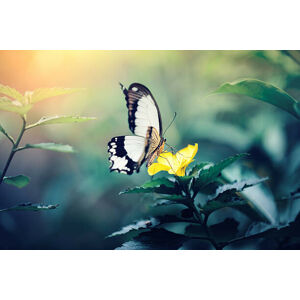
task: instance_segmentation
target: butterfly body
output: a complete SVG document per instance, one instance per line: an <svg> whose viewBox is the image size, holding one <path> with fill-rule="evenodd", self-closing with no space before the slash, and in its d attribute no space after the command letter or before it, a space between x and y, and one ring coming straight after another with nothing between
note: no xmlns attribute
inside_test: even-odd
<svg viewBox="0 0 300 300"><path fill-rule="evenodd" d="M146 159L147 161L147 165L146 163L147 168L153 163L156 157L157 157L164 151L165 139L161 137L157 131L154 127L148 127L146 141L148 141L149 145L148 153L149 153Z"/></svg>
<svg viewBox="0 0 300 300"><path fill-rule="evenodd" d="M125 97L128 110L128 121L130 130L136 135L134 136L120 136L112 138L108 145L108 151L110 155L109 159L111 163L110 170L131 175L134 171L139 172L140 168L144 162L147 162L147 167L149 167L164 149L165 140L162 136L162 123L159 108L151 92L143 85L138 83L134 83L129 86L128 90L121 85Z"/></svg>

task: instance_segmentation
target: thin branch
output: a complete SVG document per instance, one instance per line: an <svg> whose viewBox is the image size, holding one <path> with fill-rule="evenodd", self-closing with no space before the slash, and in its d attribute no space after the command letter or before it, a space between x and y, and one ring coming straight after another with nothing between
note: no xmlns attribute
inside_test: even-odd
<svg viewBox="0 0 300 300"><path fill-rule="evenodd" d="M25 127L25 130L28 130L35 127L39 125L39 123L37 122L33 124L31 124Z"/></svg>
<svg viewBox="0 0 300 300"><path fill-rule="evenodd" d="M21 130L19 135L15 143L14 142L9 156L2 173L0 180L0 184L2 183L7 171L15 153L15 148L16 150L20 142L25 131L26 123L26 115L22 116L22 120L23 122Z"/></svg>
<svg viewBox="0 0 300 300"><path fill-rule="evenodd" d="M24 147L19 147L14 149L13 151L16 152L26 149L29 149L27 147L23 146Z"/></svg>
<svg viewBox="0 0 300 300"><path fill-rule="evenodd" d="M31 124L33 125L29 125L24 129L27 130L33 128L37 126L36 124Z"/></svg>
<svg viewBox="0 0 300 300"><path fill-rule="evenodd" d="M10 142L14 145L15 142L12 136L10 136L7 132L3 131L1 132L8 138Z"/></svg>

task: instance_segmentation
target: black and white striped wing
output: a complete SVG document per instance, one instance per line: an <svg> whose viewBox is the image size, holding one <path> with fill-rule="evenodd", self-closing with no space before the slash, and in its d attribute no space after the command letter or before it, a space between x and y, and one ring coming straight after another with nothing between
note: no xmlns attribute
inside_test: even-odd
<svg viewBox="0 0 300 300"><path fill-rule="evenodd" d="M127 103L128 111L128 117L129 127L131 131L135 134L139 136L146 137L147 131L149 127L154 127L159 133L161 137L162 133L162 125L160 113L158 106L153 96L147 87L138 83L134 83L129 86L128 90L121 85Z"/></svg>
<svg viewBox="0 0 300 300"><path fill-rule="evenodd" d="M134 171L138 172L141 165L144 160L145 154L145 138L137 136L119 136L111 139L111 140L108 144L108 151L110 155L109 160L111 164L110 169L111 171L115 171L126 174L131 175Z"/></svg>

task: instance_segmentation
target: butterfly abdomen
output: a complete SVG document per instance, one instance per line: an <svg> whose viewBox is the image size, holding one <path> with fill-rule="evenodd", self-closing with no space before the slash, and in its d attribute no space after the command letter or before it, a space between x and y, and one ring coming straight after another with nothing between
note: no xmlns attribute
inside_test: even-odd
<svg viewBox="0 0 300 300"><path fill-rule="evenodd" d="M148 159L147 162L147 169L154 161L164 150L164 146L165 144L164 139L161 139L161 141L158 147L150 154Z"/></svg>
<svg viewBox="0 0 300 300"><path fill-rule="evenodd" d="M154 162L155 158L159 156L162 152L164 148L164 139L160 136L158 132L155 128L150 126L147 131L145 149L146 153L147 167L148 167Z"/></svg>

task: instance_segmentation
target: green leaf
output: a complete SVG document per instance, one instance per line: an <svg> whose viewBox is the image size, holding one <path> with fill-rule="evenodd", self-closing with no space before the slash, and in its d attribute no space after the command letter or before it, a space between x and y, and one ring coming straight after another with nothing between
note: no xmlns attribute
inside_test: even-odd
<svg viewBox="0 0 300 300"><path fill-rule="evenodd" d="M20 150L32 148L34 149L38 149L54 151L60 152L71 153L77 152L73 149L73 147L69 145L65 145L52 143L41 143L37 144L26 144L25 147L20 149Z"/></svg>
<svg viewBox="0 0 300 300"><path fill-rule="evenodd" d="M160 228L162 228L173 233L178 234L185 235L186 231L186 228L192 224L193 226L194 224L195 223L191 223L187 221L182 221L184 222L173 222L167 223L160 225ZM201 226L200 223L199 226Z"/></svg>
<svg viewBox="0 0 300 300"><path fill-rule="evenodd" d="M6 97L0 97L0 110L11 112L14 112L19 114L22 115L26 114L32 107L32 105L28 104L29 105L24 105L20 102L16 100L13 101Z"/></svg>
<svg viewBox="0 0 300 300"><path fill-rule="evenodd" d="M141 186L144 188L147 188L158 187L163 185L170 188L174 187L174 182L164 177L161 177L145 183Z"/></svg>
<svg viewBox="0 0 300 300"><path fill-rule="evenodd" d="M207 202L207 204L200 210L202 211L208 214L209 214L216 210L226 207L239 208L243 206L248 205L248 203L244 200L237 198L239 199L237 199L230 201L226 201L214 200Z"/></svg>
<svg viewBox="0 0 300 300"><path fill-rule="evenodd" d="M234 198L232 194L231 197L232 200L224 201L224 199L212 200L207 203L201 210L207 214L210 214L215 211L223 208L228 207L239 210L241 212L248 216L252 221L268 221L268 219L250 203L240 198Z"/></svg>
<svg viewBox="0 0 300 300"><path fill-rule="evenodd" d="M4 183L15 186L19 188L23 188L24 187L28 184L30 180L29 177L28 177L24 175L18 175L16 176L5 176L3 180Z"/></svg>
<svg viewBox="0 0 300 300"><path fill-rule="evenodd" d="M299 102L283 90L274 86L270 84L259 80L253 79L244 79L230 83L226 83L222 85L216 90L212 94L228 93L232 94L245 95L268 103L288 112L300 120L300 106Z"/></svg>
<svg viewBox="0 0 300 300"><path fill-rule="evenodd" d="M278 221L278 213L277 206L274 199L274 196L269 189L264 186L260 185L256 185L256 186L251 187L251 189L247 189L241 192L241 196L246 199L251 206L257 210L260 214L264 216L267 221L272 224L276 224Z"/></svg>
<svg viewBox="0 0 300 300"><path fill-rule="evenodd" d="M85 122L90 120L94 120L97 119L93 117L89 117L71 116L54 116L50 117L43 117L37 122L33 124L27 126L27 129L42 125L57 124L76 123Z"/></svg>
<svg viewBox="0 0 300 300"><path fill-rule="evenodd" d="M109 235L108 237L110 237L127 234L128 233L132 231L138 231L140 230L152 228L158 225L159 223L160 222L156 219L152 217L150 218L145 220L141 220L129 225L125 226L119 231L117 231Z"/></svg>
<svg viewBox="0 0 300 300"><path fill-rule="evenodd" d="M216 164L210 165L201 169L193 184L193 187L194 191L199 191L199 190L215 180L219 175L223 169L224 169L239 159L244 157L248 155L249 154L242 153L244 154L238 154L225 159L222 161Z"/></svg>
<svg viewBox="0 0 300 300"><path fill-rule="evenodd" d="M120 192L119 194L138 193L152 193L171 194L175 194L179 192L179 191L177 187L174 182L169 180L169 179L163 177L148 182L144 184L141 186L125 190Z"/></svg>
<svg viewBox="0 0 300 300"><path fill-rule="evenodd" d="M186 236L176 234L163 229L157 229L155 228L148 232L143 232L132 240L124 243L121 247L116 248L116 250L176 250L180 248L184 242L188 240Z"/></svg>
<svg viewBox="0 0 300 300"><path fill-rule="evenodd" d="M161 199L157 201L153 204L153 207L166 206L177 204L178 204L177 202L169 200Z"/></svg>
<svg viewBox="0 0 300 300"><path fill-rule="evenodd" d="M185 221L183 222L179 222L167 223L160 226L159 227L172 233L181 235L186 237L187 238L195 238L207 240L208 238L207 233L204 226L198 223L188 222L189 221Z"/></svg>
<svg viewBox="0 0 300 300"><path fill-rule="evenodd" d="M85 89L79 88L62 88L57 87L53 88L40 88L36 90L27 94L28 99L28 103L36 103L43 100L57 96L58 96L75 93L76 92L82 91Z"/></svg>
<svg viewBox="0 0 300 300"><path fill-rule="evenodd" d="M277 223L278 217L278 213L277 206L274 199L274 195L272 193L266 185L253 185L251 188L241 191L241 197L247 200L249 204L253 207L269 222L273 224ZM247 168L244 170L241 169L240 166L236 166L237 173L242 172L245 176L253 178L257 178L257 175L252 170ZM226 169L222 175L222 178L227 182L231 182L237 179L238 175L231 172L227 172Z"/></svg>
<svg viewBox="0 0 300 300"><path fill-rule="evenodd" d="M8 86L3 86L5 85L0 84L0 94L3 94L10 97L14 100L18 100L19 102L23 103L23 99L24 99L23 95L15 89Z"/></svg>
<svg viewBox="0 0 300 300"><path fill-rule="evenodd" d="M144 232L151 229L158 227L162 224L178 222L183 222L184 220L177 217L178 216L172 215L163 215L161 216L151 217L147 219L141 220L129 225L125 226L120 230L111 234L111 235L107 236L110 237L127 234L128 233L136 232L140 233L141 231Z"/></svg>
<svg viewBox="0 0 300 300"><path fill-rule="evenodd" d="M283 241L287 239L290 240L292 236L296 244L299 242L295 239L300 237L300 215L298 215L294 221L286 225L279 226L281 225L260 224L254 224L246 234L244 237L237 238L228 242L224 242L221 246L223 247L229 244L240 242L246 240L250 240L262 238L269 239L277 239ZM254 232L258 231L258 233Z"/></svg>
<svg viewBox="0 0 300 300"><path fill-rule="evenodd" d="M200 170L209 165L212 165L212 163L208 162L202 162L194 166L188 174L190 176L196 176L199 172Z"/></svg>
<svg viewBox="0 0 300 300"><path fill-rule="evenodd" d="M199 209L208 214L209 214L216 210L226 207L229 207L237 209L242 212L248 216L253 220L264 221L271 222L267 214L256 206L248 196L245 201L241 195L246 192L243 190L251 187L254 188L254 186L268 179L269 178L256 179L258 178L252 178L254 179L243 180L239 182L233 182L235 183L221 185L213 183L210 184L201 189L202 194L209 186L210 193L208 193L208 201L205 206ZM258 197L258 201L265 201L263 198L259 199ZM236 194L236 192L240 192L242 194Z"/></svg>
<svg viewBox="0 0 300 300"><path fill-rule="evenodd" d="M161 200L164 200L169 201L173 203L183 204L187 204L187 198L179 195L168 195L161 197L157 198L158 202ZM161 205L166 205L166 203L164 204L158 204L158 206ZM171 204L170 202L169 204Z"/></svg>
<svg viewBox="0 0 300 300"><path fill-rule="evenodd" d="M20 204L9 208L1 209L0 212L7 211L38 211L56 209L59 205L60 204L50 205L37 204L27 203L23 203L25 204Z"/></svg>
<svg viewBox="0 0 300 300"><path fill-rule="evenodd" d="M268 177L267 177L259 179L257 178L256 178L244 180L237 182L232 183L230 184L226 184L219 186L216 190L215 194L213 195L208 196L208 200L212 200L217 198L220 195L224 193L229 191L240 192L247 188L251 187L255 185L265 181L268 180Z"/></svg>

